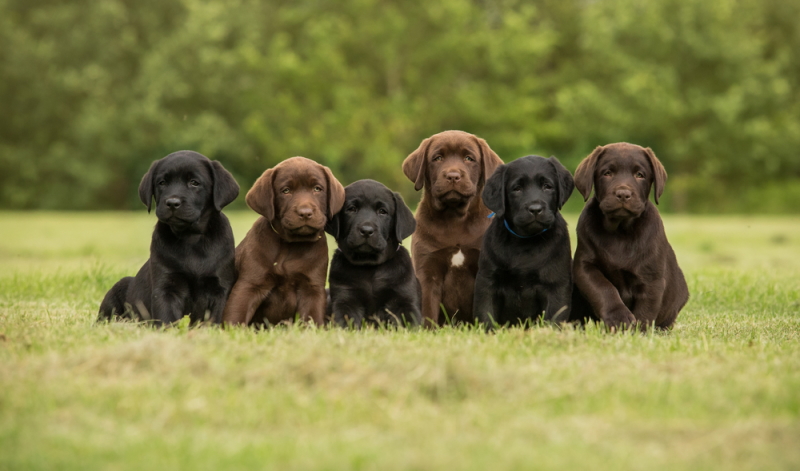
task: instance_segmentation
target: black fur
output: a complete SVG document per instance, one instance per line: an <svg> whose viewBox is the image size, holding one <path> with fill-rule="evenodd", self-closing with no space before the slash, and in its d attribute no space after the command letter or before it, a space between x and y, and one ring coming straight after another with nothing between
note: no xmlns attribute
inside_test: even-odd
<svg viewBox="0 0 800 471"><path fill-rule="evenodd" d="M134 277L125 277L113 286L101 303L98 320L109 320L116 316L133 318L167 324L174 322L189 314L192 322L202 321L221 322L224 305L235 279L233 234L227 217L219 211L238 196L239 188L233 177L219 162L211 161L201 154L190 151L178 151L154 162L141 181L139 195L149 212L155 197L157 221L152 237L149 259Z"/></svg>
<svg viewBox="0 0 800 471"><path fill-rule="evenodd" d="M559 211L574 189L573 179L568 170L554 157L527 156L499 167L487 181L482 197L487 207L496 213L484 237L475 286L474 311L485 326L490 329L495 325L518 324L543 318L548 321L560 322L568 319L572 287L570 242L566 223Z"/></svg>
<svg viewBox="0 0 800 471"><path fill-rule="evenodd" d="M421 321L420 305L421 295L420 285L415 275L409 253L400 243L413 233L416 224L413 215L398 193L393 192L382 184L372 180L359 180L345 188L346 196L342 211L335 215L325 228L336 240L339 247L332 258L329 279L330 292L329 313L338 324L359 327L365 322L376 322L400 325L419 325Z"/></svg>

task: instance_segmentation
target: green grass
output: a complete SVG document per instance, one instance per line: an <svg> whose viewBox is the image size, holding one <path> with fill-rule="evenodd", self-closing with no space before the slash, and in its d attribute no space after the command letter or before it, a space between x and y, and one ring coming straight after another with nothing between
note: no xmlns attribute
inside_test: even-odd
<svg viewBox="0 0 800 471"><path fill-rule="evenodd" d="M351 331L292 327L264 331L185 327L156 330L129 323L94 325L95 313L103 294L120 276L133 274L146 258L154 216L141 213L0 213L0 469L371 469L701 469L800 469L800 240L800 220L787 218L667 216L664 222L693 294L672 333L609 335L600 330L512 329L489 335L466 328L432 331ZM255 216L244 212L230 214L237 240L241 239Z"/></svg>

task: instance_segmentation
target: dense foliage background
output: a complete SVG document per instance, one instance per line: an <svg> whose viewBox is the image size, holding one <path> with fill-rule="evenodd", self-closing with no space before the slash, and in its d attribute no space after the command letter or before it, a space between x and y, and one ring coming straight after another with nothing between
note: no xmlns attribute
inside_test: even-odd
<svg viewBox="0 0 800 471"><path fill-rule="evenodd" d="M779 0L443 0L432 2L389 0L102 0L0 0L0 206L4 208L140 208L135 187L151 161L178 149L194 149L224 163L246 191L264 169L293 155L304 155L330 166L343 183L375 177L414 201L413 187L400 172L400 163L426 136L445 129L462 129L482 136L506 162L525 154L556 155L571 169L597 145L624 140L652 147L671 175L661 210L798 212L800 169L800 2Z"/></svg>

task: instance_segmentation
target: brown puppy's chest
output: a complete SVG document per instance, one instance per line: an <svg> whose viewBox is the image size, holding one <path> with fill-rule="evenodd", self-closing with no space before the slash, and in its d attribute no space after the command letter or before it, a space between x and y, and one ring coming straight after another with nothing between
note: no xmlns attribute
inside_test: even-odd
<svg viewBox="0 0 800 471"><path fill-rule="evenodd" d="M449 320L472 322L472 306L475 278L478 268L479 254L485 228L490 220L485 217L470 218L466 221L426 221L418 225L417 231L412 237L412 252L418 276L423 284L441 287L441 302ZM446 318L440 318L440 322L446 322Z"/></svg>
<svg viewBox="0 0 800 471"><path fill-rule="evenodd" d="M249 250L237 250L237 267L240 273L240 278L247 282L262 299L249 323L260 323L266 321L273 324L292 319L302 310L300 304L303 298L317 292L324 294L325 274L327 270L327 244L324 238L316 242L287 242L281 239L265 221L259 220L247 236Z"/></svg>
<svg viewBox="0 0 800 471"><path fill-rule="evenodd" d="M442 283L442 302L448 315L455 320L472 322L472 300L474 292L475 276L478 269L478 262L480 251L474 248L452 247L442 250L433 256L438 259L444 271Z"/></svg>

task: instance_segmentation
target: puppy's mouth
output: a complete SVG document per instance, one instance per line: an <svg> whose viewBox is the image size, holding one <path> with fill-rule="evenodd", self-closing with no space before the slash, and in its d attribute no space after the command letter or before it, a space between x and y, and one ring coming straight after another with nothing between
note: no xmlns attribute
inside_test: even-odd
<svg viewBox="0 0 800 471"><path fill-rule="evenodd" d="M513 218L512 221L516 229L515 232L520 235L526 237L537 235L551 228L555 220L555 218L551 216L545 216L544 215L537 217L523 217Z"/></svg>
<svg viewBox="0 0 800 471"><path fill-rule="evenodd" d="M316 234L320 231L320 229L309 225L299 226L301 227L291 228L287 228L287 232L295 236L308 236Z"/></svg>
<svg viewBox="0 0 800 471"><path fill-rule="evenodd" d="M198 221L200 215L179 213L168 211L157 211L156 215L159 221L168 225L176 229L184 229L190 227Z"/></svg>
<svg viewBox="0 0 800 471"><path fill-rule="evenodd" d="M605 216L614 219L625 219L634 218L640 216L646 206L637 202L629 203L619 203L618 201L609 199L601 202L600 207L601 210Z"/></svg>
<svg viewBox="0 0 800 471"><path fill-rule="evenodd" d="M434 195L435 197L442 205L450 207L459 207L466 206L476 193L474 192L464 192L456 189L452 189Z"/></svg>
<svg viewBox="0 0 800 471"><path fill-rule="evenodd" d="M363 243L357 245L355 244L348 244L351 252L361 254L377 254L383 252L385 249L385 244L372 244L368 241L364 241Z"/></svg>
<svg viewBox="0 0 800 471"><path fill-rule="evenodd" d="M318 240L321 238L322 228L311 225L302 225L293 227L282 224L282 230L283 238L290 242L313 242Z"/></svg>
<svg viewBox="0 0 800 471"><path fill-rule="evenodd" d="M366 243L356 247L351 246L346 250L342 251L349 262L354 265L377 265L383 263L386 259L385 248L379 249L368 244Z"/></svg>

